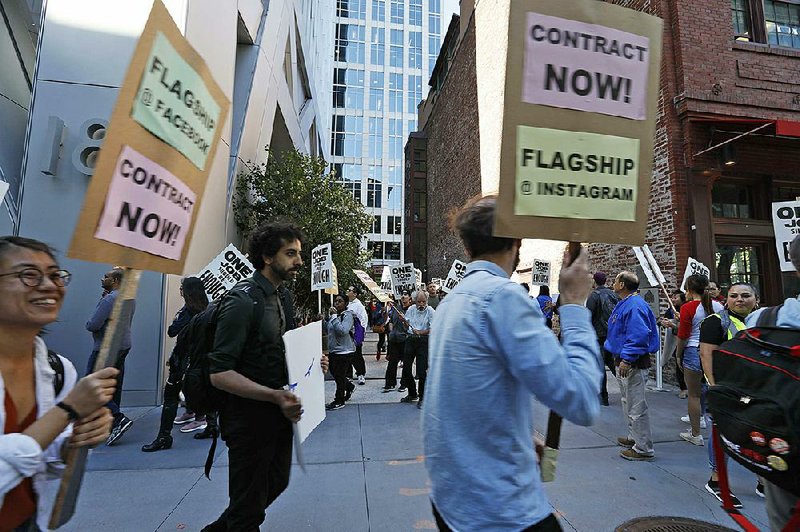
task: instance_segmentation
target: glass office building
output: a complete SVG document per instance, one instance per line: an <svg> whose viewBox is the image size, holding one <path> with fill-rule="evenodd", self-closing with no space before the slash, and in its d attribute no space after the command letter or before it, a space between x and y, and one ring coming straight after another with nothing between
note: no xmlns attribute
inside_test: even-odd
<svg viewBox="0 0 800 532"><path fill-rule="evenodd" d="M441 0L337 0L333 86L333 114L331 128L331 154L335 170L341 181L374 216L373 228L366 236L367 245L373 252L373 265L402 263L403 259L403 156L405 140L417 127L417 104L427 96L429 78L440 49L442 30Z"/></svg>

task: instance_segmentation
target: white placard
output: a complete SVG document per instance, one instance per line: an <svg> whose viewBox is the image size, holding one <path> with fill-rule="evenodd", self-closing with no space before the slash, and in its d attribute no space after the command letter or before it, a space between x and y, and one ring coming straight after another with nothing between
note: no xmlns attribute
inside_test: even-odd
<svg viewBox="0 0 800 532"><path fill-rule="evenodd" d="M333 287L332 254L331 243L320 245L312 249L311 264L311 291L321 290Z"/></svg>
<svg viewBox="0 0 800 532"><path fill-rule="evenodd" d="M9 185L7 182L0 180L0 202L2 202L3 201L6 194L9 189Z"/></svg>
<svg viewBox="0 0 800 532"><path fill-rule="evenodd" d="M324 289L324 293L331 295L338 295L339 291L338 280L338 271L336 267L335 263L332 263L332 287Z"/></svg>
<svg viewBox="0 0 800 532"><path fill-rule="evenodd" d="M416 275L413 263L408 263L396 266L392 266L390 270L391 276L392 288L396 298L399 299L404 291L412 293L416 290Z"/></svg>
<svg viewBox="0 0 800 532"><path fill-rule="evenodd" d="M415 274L417 290L425 289L424 288L424 286L422 276L422 271L419 269L415 269Z"/></svg>
<svg viewBox="0 0 800 532"><path fill-rule="evenodd" d="M702 263L690 257L688 260L687 267L683 277L683 281L680 288L681 291L685 291L686 280L687 280L689 276L696 274L704 275L710 279L710 269Z"/></svg>
<svg viewBox="0 0 800 532"><path fill-rule="evenodd" d="M447 294L451 291L460 283L463 278L467 268L467 264L459 260L454 260L447 277L441 286L441 290Z"/></svg>
<svg viewBox="0 0 800 532"><path fill-rule="evenodd" d="M380 286L381 290L387 293L393 293L392 286L391 275L389 266L384 266L381 277Z"/></svg>
<svg viewBox="0 0 800 532"><path fill-rule="evenodd" d="M647 279L650 286L658 286L658 281L644 252L642 248L637 246L633 246L632 248L637 259Z"/></svg>
<svg viewBox="0 0 800 532"><path fill-rule="evenodd" d="M516 269L516 273L518 277L518 283L525 283L530 285L532 279L533 261L532 259L521 260Z"/></svg>
<svg viewBox="0 0 800 532"><path fill-rule="evenodd" d="M643 247L643 250L645 257L650 265L653 272L658 280L662 285L666 285L667 282L659 266L648 245L646 243ZM655 286L655 284L652 285Z"/></svg>
<svg viewBox="0 0 800 532"><path fill-rule="evenodd" d="M531 285L544 286L549 286L550 280L551 262L549 261L534 259L532 266L531 277Z"/></svg>
<svg viewBox="0 0 800 532"><path fill-rule="evenodd" d="M786 202L778 202L772 203L772 217L775 236L776 248L782 272L794 272L796 269L791 261L789 253L789 246L791 242L800 232L800 201L788 201Z"/></svg>
<svg viewBox="0 0 800 532"><path fill-rule="evenodd" d="M325 398L324 377L320 363L322 355L322 321L315 321L305 326L286 332L283 337L289 377L289 388L302 402L303 414L296 426L301 444L307 437L325 418Z"/></svg>
<svg viewBox="0 0 800 532"><path fill-rule="evenodd" d="M202 282L210 302L218 300L238 282L252 276L255 270L252 264L233 244L229 244L226 248L215 257L201 272L196 275Z"/></svg>

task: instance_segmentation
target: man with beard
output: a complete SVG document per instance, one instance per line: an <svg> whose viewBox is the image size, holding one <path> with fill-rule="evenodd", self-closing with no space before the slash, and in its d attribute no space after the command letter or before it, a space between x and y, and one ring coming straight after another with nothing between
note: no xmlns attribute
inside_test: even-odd
<svg viewBox="0 0 800 532"><path fill-rule="evenodd" d="M570 264L566 255L559 280L562 343L546 326L540 307L520 286L509 279L518 264L521 239L493 236L496 196L474 198L453 216L452 223L471 259L463 279L440 304L434 316L430 337L430 377L422 410L425 464L431 479L433 512L439 530L550 531L562 530L542 488L532 432L531 396L573 423L589 426L601 411L598 399L602 364L589 310L583 306L591 288L585 250ZM467 392L475 400L464 400Z"/></svg>
<svg viewBox="0 0 800 532"><path fill-rule="evenodd" d="M219 413L221 434L229 450L229 505L218 519L204 528L206 532L235 530L256 531L264 520L265 510L287 487L290 473L294 423L299 420L302 413L300 399L283 388L289 384L283 339L287 321L280 291L283 282L295 278L303 263L301 256L303 232L293 224L277 222L265 224L256 229L250 239L250 256L256 271L252 277L236 285L222 300L219 307L213 350L208 354L211 384L227 393ZM327 356L321 359L322 370L327 372Z"/></svg>

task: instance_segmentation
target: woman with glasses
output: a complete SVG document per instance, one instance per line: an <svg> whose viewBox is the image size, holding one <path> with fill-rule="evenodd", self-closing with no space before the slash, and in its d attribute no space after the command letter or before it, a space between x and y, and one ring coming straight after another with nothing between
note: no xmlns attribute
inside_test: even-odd
<svg viewBox="0 0 800 532"><path fill-rule="evenodd" d="M69 360L49 351L39 335L42 329L56 320L71 277L69 272L60 268L51 249L44 243L26 238L7 236L0 238L0 394L3 402L0 408L0 530L26 532L46 529L54 497L53 490L44 490L44 482L58 470L67 447L93 446L105 441L110 432L112 417L105 405L113 396L118 369L106 368L78 380L75 368Z"/></svg>

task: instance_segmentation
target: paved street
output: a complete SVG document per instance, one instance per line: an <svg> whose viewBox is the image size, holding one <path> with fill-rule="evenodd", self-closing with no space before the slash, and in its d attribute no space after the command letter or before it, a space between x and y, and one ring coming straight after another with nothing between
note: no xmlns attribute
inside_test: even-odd
<svg viewBox="0 0 800 532"><path fill-rule="evenodd" d="M262 530L395 531L435 529L428 498L429 489L419 429L419 411L415 406L398 403L401 393L380 394L385 361L376 362L373 355L368 363L368 383L358 388L347 408L332 412L303 445L307 472L294 465L290 486L269 511ZM596 425L588 429L565 423L562 438L562 454L555 483L547 485L547 493L566 530L607 531L631 518L649 515L679 515L718 523L732 528L733 523L703 487L708 475L705 447L696 447L679 439L678 433L685 427L679 418L685 413L686 401L678 399L674 391L649 393L657 457L653 463L632 463L619 458L615 439L623 430L618 391L613 387L611 407L605 407ZM209 482L201 473L209 442L196 440L175 430L173 449L150 454L140 452L141 445L152 440L157 431L160 408L125 409L136 423L115 447L99 447L92 454L76 516L63 530L76 531L112 530L119 531L147 531L198 530L217 516L226 505L227 457L222 444ZM763 500L754 495L755 478L737 465L732 467L732 487L744 504L744 511L763 529L767 529ZM547 420L544 409L536 405L537 428ZM481 400L465 391L461 401ZM333 382L326 382L328 396L333 396Z"/></svg>

